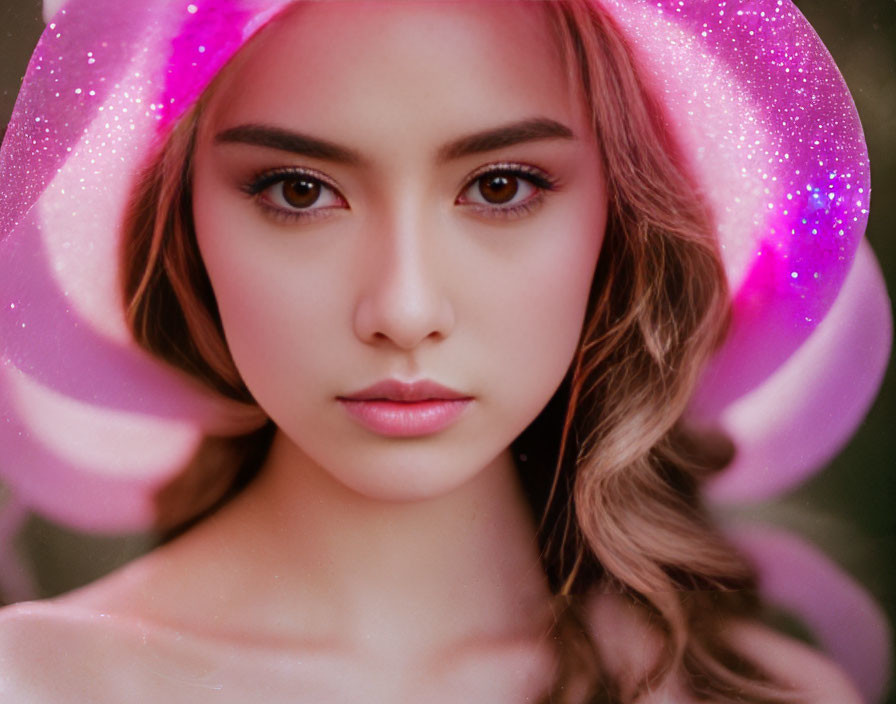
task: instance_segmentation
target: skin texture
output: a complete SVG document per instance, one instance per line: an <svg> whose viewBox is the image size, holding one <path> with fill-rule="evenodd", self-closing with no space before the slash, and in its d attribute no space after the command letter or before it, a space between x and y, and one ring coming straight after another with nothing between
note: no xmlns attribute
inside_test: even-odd
<svg viewBox="0 0 896 704"><path fill-rule="evenodd" d="M196 157L194 207L199 245L217 297L229 347L248 388L281 430L280 451L305 471L322 471L367 497L400 501L434 497L452 491L489 465L541 410L564 376L578 341L607 211L596 146L575 93L569 91L538 14L515 7L420 7L410 19L405 8L363 4L351 7L305 6L248 51L214 100L202 128ZM387 378L409 381L429 378L475 399L458 422L443 432L416 438L390 439L360 426L336 400ZM258 172L295 167L314 169L338 187L339 195L324 192L304 221L288 222L264 209L284 198L276 184L252 200L238 190ZM360 165L348 165L240 143L216 142L215 136L239 126L263 124L324 139L357 153ZM525 213L485 206L472 178L482 168L504 162L537 167L558 182L554 191L542 191L521 178L515 200L531 208ZM535 118L548 118L569 127L572 137L549 138L446 160L443 146L468 136ZM286 84L277 66L302 66Z"/></svg>
<svg viewBox="0 0 896 704"><path fill-rule="evenodd" d="M215 290L232 354L250 389L280 428L263 472L241 495L186 535L92 586L50 603L20 605L0 616L0 696L17 702L106 701L520 702L538 695L550 680L549 595L538 560L534 529L507 446L544 406L566 372L578 339L604 226L605 198L595 143L538 8L532 4L400 2L310 3L268 28L239 55L207 107L196 150L194 208L199 244ZM474 399L455 423L438 433L409 438L386 438L356 423L337 399L386 378L435 380ZM656 656L652 634L625 603L597 597L595 639L611 670L624 682L635 681ZM508 163L536 166L557 182L543 196L521 183L529 208L510 217L478 202L480 167ZM323 138L357 154L359 163L348 164L220 139L221 133L251 123ZM261 171L308 168L332 186L306 220L285 220L271 209L285 207L276 183L250 195L245 192ZM444 146L475 133L537 117L564 124L570 133L444 160ZM820 658L755 628L746 643L761 661L764 643L775 645L776 661L793 662L839 697L809 701L849 702ZM650 694L643 702L687 702L674 688Z"/></svg>

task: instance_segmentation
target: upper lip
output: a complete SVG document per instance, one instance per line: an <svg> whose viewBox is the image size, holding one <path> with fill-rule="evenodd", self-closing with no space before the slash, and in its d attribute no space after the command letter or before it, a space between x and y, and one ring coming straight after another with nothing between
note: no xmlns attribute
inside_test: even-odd
<svg viewBox="0 0 896 704"><path fill-rule="evenodd" d="M422 380L411 382L404 382L392 379L387 379L348 395L340 396L339 399L359 401L370 400L383 400L407 402L414 402L430 400L447 400L470 399L469 395L461 393L430 380Z"/></svg>

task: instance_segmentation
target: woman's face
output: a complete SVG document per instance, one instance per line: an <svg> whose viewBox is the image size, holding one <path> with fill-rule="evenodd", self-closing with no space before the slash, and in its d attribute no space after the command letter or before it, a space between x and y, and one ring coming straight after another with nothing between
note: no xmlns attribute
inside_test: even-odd
<svg viewBox="0 0 896 704"><path fill-rule="evenodd" d="M589 128L582 97L570 86L543 7L532 3L404 2L304 3L260 34L237 58L204 113L195 159L194 212L199 246L214 289L231 353L250 391L298 451L348 487L371 497L402 500L432 497L458 487L496 459L543 408L564 377L576 349L605 224L606 198L595 138Z"/></svg>

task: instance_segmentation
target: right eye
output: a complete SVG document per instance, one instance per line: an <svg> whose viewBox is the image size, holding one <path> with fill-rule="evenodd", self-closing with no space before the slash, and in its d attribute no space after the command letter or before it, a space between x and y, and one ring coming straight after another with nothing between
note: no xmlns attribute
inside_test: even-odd
<svg viewBox="0 0 896 704"><path fill-rule="evenodd" d="M345 200L334 187L321 178L305 171L288 170L271 172L263 175L250 184L246 191L256 199L260 206L279 217L290 218L302 218L323 215L324 211L348 208Z"/></svg>

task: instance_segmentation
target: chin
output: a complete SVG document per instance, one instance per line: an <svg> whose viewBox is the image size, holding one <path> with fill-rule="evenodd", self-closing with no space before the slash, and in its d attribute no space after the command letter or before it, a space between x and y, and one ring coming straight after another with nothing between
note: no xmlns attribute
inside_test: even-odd
<svg viewBox="0 0 896 704"><path fill-rule="evenodd" d="M467 485L492 473L497 465L494 453L479 457L471 457L469 453L459 453L422 451L418 448L402 448L401 450L367 454L355 460L321 465L330 476L342 485L360 496L373 500L392 502L413 502L434 500L461 491ZM328 464L339 469L327 469ZM502 451L496 451L500 457Z"/></svg>

